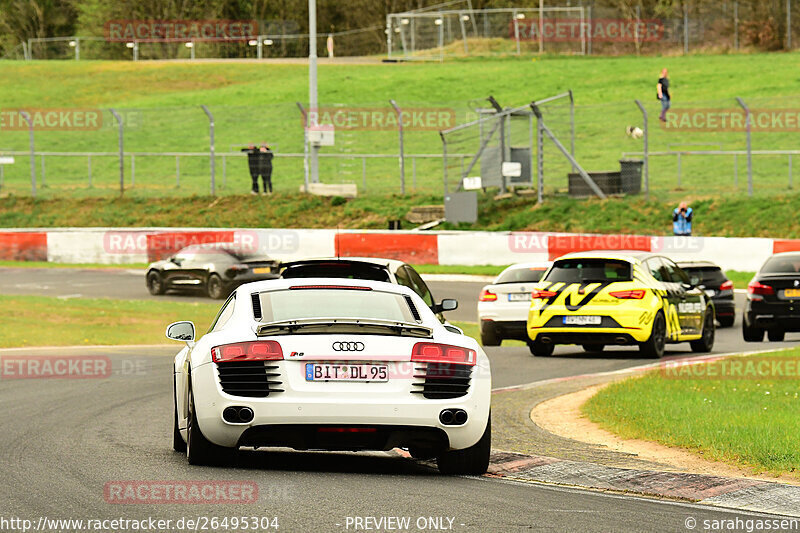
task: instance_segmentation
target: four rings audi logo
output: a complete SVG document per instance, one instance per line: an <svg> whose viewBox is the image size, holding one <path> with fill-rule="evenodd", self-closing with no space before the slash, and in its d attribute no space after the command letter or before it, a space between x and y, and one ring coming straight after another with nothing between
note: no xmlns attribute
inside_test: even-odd
<svg viewBox="0 0 800 533"><path fill-rule="evenodd" d="M335 351L363 351L365 347L364 343L360 342L334 342L332 345L332 349Z"/></svg>

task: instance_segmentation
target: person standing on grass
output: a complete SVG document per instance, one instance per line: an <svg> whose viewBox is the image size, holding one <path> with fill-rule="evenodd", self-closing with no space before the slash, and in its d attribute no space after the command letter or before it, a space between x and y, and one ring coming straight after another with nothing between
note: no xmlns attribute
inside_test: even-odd
<svg viewBox="0 0 800 533"><path fill-rule="evenodd" d="M675 208L673 212L673 227L674 235L679 236L691 236L692 230L693 209L688 206L687 202L681 202L678 208Z"/></svg>
<svg viewBox="0 0 800 533"><path fill-rule="evenodd" d="M670 108L671 98L669 90L669 85L668 72L666 68L662 69L660 77L657 84L657 99L661 102L662 110L659 118L662 122L666 122L666 114L669 108Z"/></svg>
<svg viewBox="0 0 800 533"><path fill-rule="evenodd" d="M258 155L259 167L259 174L261 175L263 182L263 194L272 194L272 184L271 180L272 168L272 160L274 155L266 143L262 143L259 149ZM257 177L254 186L257 192Z"/></svg>
<svg viewBox="0 0 800 533"><path fill-rule="evenodd" d="M258 194L259 159L259 152L255 145L256 144L250 144L247 148L243 148L241 152L247 152L248 162L248 166L251 177L252 184L251 193L253 196Z"/></svg>

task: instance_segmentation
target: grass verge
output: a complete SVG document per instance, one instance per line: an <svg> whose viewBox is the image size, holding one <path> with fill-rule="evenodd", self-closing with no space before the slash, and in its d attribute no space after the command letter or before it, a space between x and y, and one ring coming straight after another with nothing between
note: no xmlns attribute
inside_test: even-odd
<svg viewBox="0 0 800 533"><path fill-rule="evenodd" d="M625 438L649 440L695 452L705 458L748 467L757 472L789 473L800 477L800 401L798 394L800 348L742 357L735 357L691 366L669 367L610 385L589 400L581 409L591 420L606 429Z"/></svg>
<svg viewBox="0 0 800 533"><path fill-rule="evenodd" d="M190 320L194 322L198 332L206 332L217 312L221 303L192 303L144 300L84 299L63 299L39 296L4 296L0 297L0 305L4 310L4 318L0 323L0 347L94 345L151 344L167 343L164 333L167 324L180 320Z"/></svg>

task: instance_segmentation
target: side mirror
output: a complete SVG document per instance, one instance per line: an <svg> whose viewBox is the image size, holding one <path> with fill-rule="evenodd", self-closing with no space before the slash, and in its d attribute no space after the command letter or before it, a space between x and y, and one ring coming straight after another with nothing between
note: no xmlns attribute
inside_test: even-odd
<svg viewBox="0 0 800 533"><path fill-rule="evenodd" d="M195 341L195 325L190 321L179 321L181 322L176 322L169 325L166 330L166 337L172 340L182 341L187 343Z"/></svg>
<svg viewBox="0 0 800 533"><path fill-rule="evenodd" d="M455 299L442 299L441 303L433 305L431 308L434 313L440 313L454 310L458 308L458 301Z"/></svg>
<svg viewBox="0 0 800 533"><path fill-rule="evenodd" d="M176 256L173 256L169 258L169 260L170 262L179 266L180 266L181 262Z"/></svg>
<svg viewBox="0 0 800 533"><path fill-rule="evenodd" d="M691 278L690 276L690 283L692 286L696 286L700 285L700 278L696 276L692 276Z"/></svg>

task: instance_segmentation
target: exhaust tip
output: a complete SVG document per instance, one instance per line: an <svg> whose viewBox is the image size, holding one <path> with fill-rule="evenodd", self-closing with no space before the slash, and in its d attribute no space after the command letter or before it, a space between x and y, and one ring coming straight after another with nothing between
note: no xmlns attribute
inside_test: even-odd
<svg viewBox="0 0 800 533"><path fill-rule="evenodd" d="M454 414L452 410L447 409L440 412L439 419L442 424L447 425L452 425L454 421Z"/></svg>
<svg viewBox="0 0 800 533"><path fill-rule="evenodd" d="M467 421L468 417L467 412L461 409L459 409L455 411L454 418L455 423L459 425L463 425Z"/></svg>
<svg viewBox="0 0 800 533"><path fill-rule="evenodd" d="M230 406L223 409L222 417L224 421L233 424L237 424L248 423L252 421L254 417L254 412L250 407Z"/></svg>

